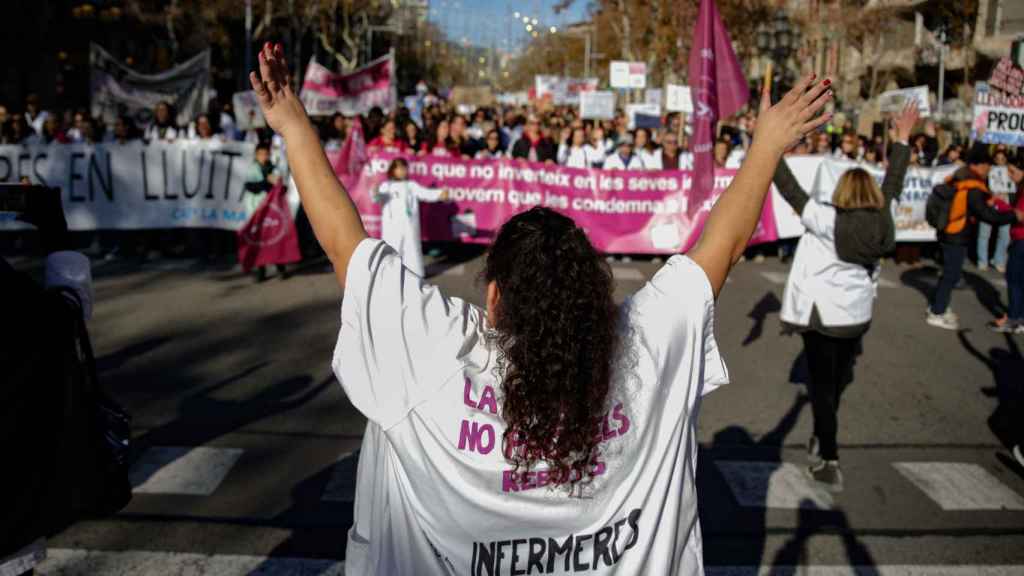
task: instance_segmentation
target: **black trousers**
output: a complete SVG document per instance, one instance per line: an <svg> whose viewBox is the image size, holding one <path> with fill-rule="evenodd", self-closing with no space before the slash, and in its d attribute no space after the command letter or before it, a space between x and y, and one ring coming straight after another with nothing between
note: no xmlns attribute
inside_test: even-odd
<svg viewBox="0 0 1024 576"><path fill-rule="evenodd" d="M837 438L838 422L838 411L840 398L847 385L852 382L854 362L860 350L861 337L849 338L838 338L824 335L812 330L802 332L810 378L809 388L812 407L814 434L819 440L821 458L828 460L838 460Z"/></svg>

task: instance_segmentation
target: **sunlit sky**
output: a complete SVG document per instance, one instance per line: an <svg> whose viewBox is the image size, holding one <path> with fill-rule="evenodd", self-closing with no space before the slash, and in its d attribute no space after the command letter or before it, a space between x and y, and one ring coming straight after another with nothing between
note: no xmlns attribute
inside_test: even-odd
<svg viewBox="0 0 1024 576"><path fill-rule="evenodd" d="M528 35L521 17L527 16L538 21L537 28L546 32L553 26L560 28L564 25L581 21L585 16L589 0L576 0L570 9L556 15L553 8L557 0L430 0L429 19L440 26L455 41L467 40L471 44L505 50L514 50L522 44ZM514 18L514 12L520 12L520 21Z"/></svg>

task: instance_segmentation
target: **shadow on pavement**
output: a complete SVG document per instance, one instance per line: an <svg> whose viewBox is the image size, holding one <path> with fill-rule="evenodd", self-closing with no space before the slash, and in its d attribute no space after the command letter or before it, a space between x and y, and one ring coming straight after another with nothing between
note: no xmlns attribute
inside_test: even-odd
<svg viewBox="0 0 1024 576"><path fill-rule="evenodd" d="M230 377L191 393L179 403L177 416L173 421L148 431L133 440L136 459L148 447L160 445L195 446L205 446L222 436L256 422L294 409L308 402L329 387L334 381L333 373L315 386L310 375L293 376L259 389L257 393L240 400L227 400L216 397L215 393L224 389L258 371L268 363L263 362L246 369ZM139 486L160 468L147 471L135 471L132 478L134 484Z"/></svg>
<svg viewBox="0 0 1024 576"><path fill-rule="evenodd" d="M781 303L773 292L768 292L754 307L747 316L755 321L750 331L742 343L743 348L747 346L760 338L763 332L764 324L768 315L781 311Z"/></svg>
<svg viewBox="0 0 1024 576"><path fill-rule="evenodd" d="M964 270L962 283L954 291L953 304L955 308L956 292L962 288L971 288L980 303L993 317L1002 316L1006 311L1000 291L984 276ZM919 291L925 298L926 306L930 301L942 270L932 266L924 266L919 268L910 269L902 273L900 278L902 283Z"/></svg>
<svg viewBox="0 0 1024 576"><path fill-rule="evenodd" d="M988 420L990 430L1006 448L1011 449L1015 444L1024 442L1024 357L1019 346L1013 335L1005 334L1006 348L990 348L987 354L980 351L970 340L967 331L959 331L957 336L965 350L990 370L993 378L993 386L981 389L982 394L996 398L998 405Z"/></svg>
<svg viewBox="0 0 1024 576"><path fill-rule="evenodd" d="M817 534L837 534L841 537L848 561L848 566L852 567L859 576L878 576L876 561L866 546L859 542L850 527L845 513L840 510L820 510L809 500L803 500L798 511L798 524L796 532L777 552L772 562L769 574L790 574L801 568L809 571L815 561L808 556L808 545L811 538Z"/></svg>

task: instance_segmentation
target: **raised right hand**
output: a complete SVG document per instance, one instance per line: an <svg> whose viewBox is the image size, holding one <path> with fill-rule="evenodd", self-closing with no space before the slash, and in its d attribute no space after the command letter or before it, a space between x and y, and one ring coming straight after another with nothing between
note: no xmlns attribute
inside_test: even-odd
<svg viewBox="0 0 1024 576"><path fill-rule="evenodd" d="M308 117L301 102L291 88L289 74L281 43L272 46L268 41L258 55L260 72L259 78L253 70L249 77L253 89L256 93L262 112L268 125L274 130L287 138L287 133L293 126L299 126L308 121Z"/></svg>
<svg viewBox="0 0 1024 576"><path fill-rule="evenodd" d="M757 128L754 137L754 144L768 144L780 154L793 145L806 134L823 125L830 120L831 114L827 113L815 116L831 98L833 92L829 89L831 82L828 78L815 85L813 75L808 75L802 80L776 104L772 105L768 90L763 91L760 107L760 113L756 121Z"/></svg>

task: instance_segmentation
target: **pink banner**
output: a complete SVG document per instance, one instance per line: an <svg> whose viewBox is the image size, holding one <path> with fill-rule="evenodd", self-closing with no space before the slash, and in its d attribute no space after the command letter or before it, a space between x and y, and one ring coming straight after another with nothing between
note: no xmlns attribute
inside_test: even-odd
<svg viewBox="0 0 1024 576"><path fill-rule="evenodd" d="M716 170L713 196L693 210L694 218L687 217L692 175L691 171L610 171L581 169L511 160L471 160L426 156L408 157L410 178L428 187L448 190L450 202L420 205L422 240L489 243L505 221L516 213L538 205L550 207L571 217L585 230L596 247L604 253L663 254L688 250L696 241L713 204L731 181L737 170ZM372 154L349 192L361 214L370 236L380 237L380 209L371 200L372 191L387 179L387 169L395 154ZM773 241L778 238L770 194L751 244ZM338 151L327 155L334 165Z"/></svg>
<svg viewBox="0 0 1024 576"><path fill-rule="evenodd" d="M350 74L338 74L311 59L305 75L300 97L309 115L330 115L336 112L351 116L365 113L376 106L388 111L396 106L395 69L393 58L389 55L372 62Z"/></svg>

